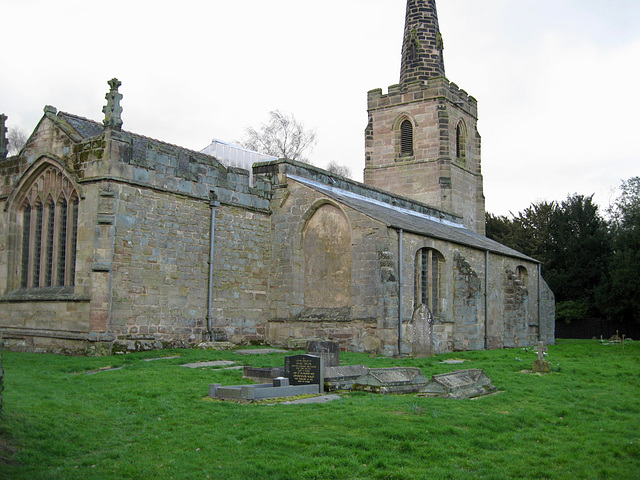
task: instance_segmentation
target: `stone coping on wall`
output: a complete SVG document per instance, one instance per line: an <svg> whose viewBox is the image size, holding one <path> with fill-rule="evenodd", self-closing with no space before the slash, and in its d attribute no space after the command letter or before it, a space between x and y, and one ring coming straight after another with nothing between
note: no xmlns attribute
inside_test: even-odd
<svg viewBox="0 0 640 480"><path fill-rule="evenodd" d="M79 332L60 330L37 329L14 327L0 327L0 329L5 339L21 338L26 337L37 337L52 338L68 340L72 340L96 342L107 341L107 342L115 340L115 335L110 332Z"/></svg>
<svg viewBox="0 0 640 480"><path fill-rule="evenodd" d="M88 302L91 300L90 296L84 295L78 295L74 293L74 287L51 287L49 288L25 289L17 290L9 293L4 296L0 297L0 303L21 302Z"/></svg>

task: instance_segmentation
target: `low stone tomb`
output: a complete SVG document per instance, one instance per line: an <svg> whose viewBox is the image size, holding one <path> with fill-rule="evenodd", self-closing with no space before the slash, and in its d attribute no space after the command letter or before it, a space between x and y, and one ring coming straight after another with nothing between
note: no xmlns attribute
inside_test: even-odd
<svg viewBox="0 0 640 480"><path fill-rule="evenodd" d="M269 367L261 368L248 366L244 366L243 378L249 379L258 383L272 383L274 378L280 377L284 377L284 367Z"/></svg>
<svg viewBox="0 0 640 480"><path fill-rule="evenodd" d="M434 375L428 383L420 389L418 396L447 398L458 399L465 399L489 394L496 391L496 387L492 385L488 376L484 373L482 369L466 369L438 375Z"/></svg>
<svg viewBox="0 0 640 480"><path fill-rule="evenodd" d="M283 377L278 377L270 384L223 386L220 384L210 384L209 389L209 397L225 400L242 401L252 401L271 398L285 397L309 394L316 394L320 393L320 386L311 384L294 386L290 385L288 379Z"/></svg>
<svg viewBox="0 0 640 480"><path fill-rule="evenodd" d="M306 352L307 354L317 356L323 358L325 368L339 366L340 356L340 346L338 342L324 341L310 341L307 343Z"/></svg>
<svg viewBox="0 0 640 480"><path fill-rule="evenodd" d="M325 367L324 372L324 386L326 391L345 390L349 390L357 379L369 371L369 367L362 365L351 365L347 366L343 366Z"/></svg>
<svg viewBox="0 0 640 480"><path fill-rule="evenodd" d="M322 358L316 356L303 354L301 355L285 356L285 375L289 380L289 385L319 385L320 389L320 393L324 393L324 362Z"/></svg>
<svg viewBox="0 0 640 480"><path fill-rule="evenodd" d="M417 393L427 382L427 380L418 367L394 367L392 368L371 368L364 374L359 377L353 382L352 389L377 393L387 393L396 394Z"/></svg>

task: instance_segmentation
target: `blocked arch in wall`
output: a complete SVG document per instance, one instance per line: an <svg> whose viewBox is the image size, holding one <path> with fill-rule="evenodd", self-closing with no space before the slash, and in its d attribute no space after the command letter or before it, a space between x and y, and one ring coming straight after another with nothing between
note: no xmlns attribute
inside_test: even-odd
<svg viewBox="0 0 640 480"><path fill-rule="evenodd" d="M80 199L80 190L75 181L65 170L60 162L43 156L31 166L23 175L8 200L6 208L13 219L11 236L13 240L10 245L11 255L11 262L9 285L10 290L33 290L71 288L75 285L76 253Z"/></svg>
<svg viewBox="0 0 640 480"><path fill-rule="evenodd" d="M303 216L304 222L300 235L300 242L303 258L303 299L305 308L343 308L351 306L351 281L352 255L351 251L352 235L350 223L346 214L339 205L324 198L311 206Z"/></svg>

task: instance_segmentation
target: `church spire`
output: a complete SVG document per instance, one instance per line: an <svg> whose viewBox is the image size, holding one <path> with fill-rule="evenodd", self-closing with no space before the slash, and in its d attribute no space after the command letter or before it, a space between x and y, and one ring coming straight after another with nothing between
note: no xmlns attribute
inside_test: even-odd
<svg viewBox="0 0 640 480"><path fill-rule="evenodd" d="M439 28L435 0L407 0L405 28L403 41L400 83L405 84L417 81L426 81L430 78L445 76L443 54L443 43Z"/></svg>

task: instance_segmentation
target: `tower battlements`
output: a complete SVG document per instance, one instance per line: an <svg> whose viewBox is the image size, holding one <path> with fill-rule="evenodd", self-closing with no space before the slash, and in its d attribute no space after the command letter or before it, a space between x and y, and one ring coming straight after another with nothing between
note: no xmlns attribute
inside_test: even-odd
<svg viewBox="0 0 640 480"><path fill-rule="evenodd" d="M368 93L368 111L382 109L386 107L396 106L433 99L444 99L467 113L474 118L478 119L477 100L456 84L448 80L444 77L434 77L425 83L418 81L412 82L404 85L400 84L395 84L388 87L388 93L385 94L381 88L370 90Z"/></svg>

